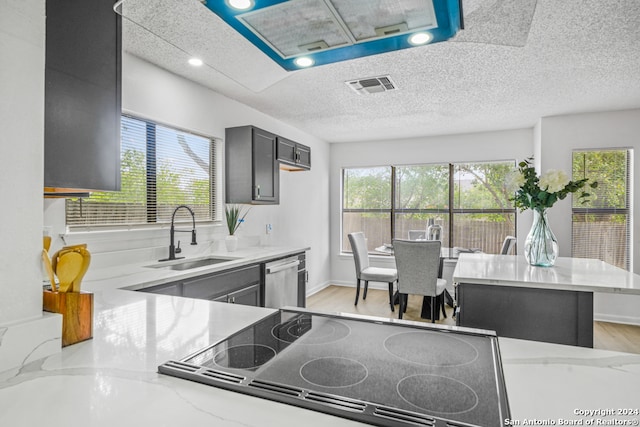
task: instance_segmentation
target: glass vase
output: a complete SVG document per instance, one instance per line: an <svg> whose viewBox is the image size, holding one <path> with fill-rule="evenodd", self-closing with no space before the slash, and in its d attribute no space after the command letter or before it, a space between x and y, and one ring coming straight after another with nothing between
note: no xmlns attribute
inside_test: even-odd
<svg viewBox="0 0 640 427"><path fill-rule="evenodd" d="M556 238L549 226L547 216L546 210L541 210L533 209L534 214L532 227L525 241L524 249L525 257L530 265L537 266L550 267L554 265L558 254L558 246Z"/></svg>

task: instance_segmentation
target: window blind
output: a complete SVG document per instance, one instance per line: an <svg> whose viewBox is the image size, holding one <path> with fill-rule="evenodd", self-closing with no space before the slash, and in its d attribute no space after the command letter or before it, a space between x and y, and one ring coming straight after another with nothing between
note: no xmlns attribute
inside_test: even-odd
<svg viewBox="0 0 640 427"><path fill-rule="evenodd" d="M573 180L589 178L589 182L598 181L597 189L585 188L590 195L588 202L582 204L577 197L573 197L572 208L572 256L576 257L598 259L627 270L631 268L630 252L631 230L630 199L631 199L630 186L632 169L630 165L631 150L621 149L619 150L605 150L577 151L573 153Z"/></svg>
<svg viewBox="0 0 640 427"><path fill-rule="evenodd" d="M213 139L128 116L123 116L121 124L121 192L97 192L84 199L68 199L66 203L66 219L69 226L121 226L141 224L170 222L173 211L179 205L187 205L194 211L197 221L209 221L215 218L215 148ZM175 221L192 221L186 210L179 210Z"/></svg>

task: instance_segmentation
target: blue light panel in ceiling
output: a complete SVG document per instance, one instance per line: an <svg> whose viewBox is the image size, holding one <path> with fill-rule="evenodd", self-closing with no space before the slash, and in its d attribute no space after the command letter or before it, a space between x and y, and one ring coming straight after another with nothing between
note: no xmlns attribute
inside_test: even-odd
<svg viewBox="0 0 640 427"><path fill-rule="evenodd" d="M237 10L228 5L228 0L208 0L205 4L207 8L216 14L267 55L286 70L293 71L302 68L295 63L296 59L304 56L312 59L314 66L327 64L403 49L414 47L409 41L409 37L416 32L425 32L430 34L432 38L431 43L445 41L454 36L462 26L460 0L424 0L433 4L433 14L437 22L427 28L404 29L398 34L389 35L371 40L359 40L351 34L344 24L339 25L342 31L350 40L345 43L317 51L292 53L286 54L274 47L259 31L246 24L259 13L283 10L291 6L303 6L307 3L321 3L335 15L339 15L331 1L289 0L253 0L251 9L244 10ZM304 18L297 21L299 31L299 25L304 25ZM272 21L271 28L275 25Z"/></svg>

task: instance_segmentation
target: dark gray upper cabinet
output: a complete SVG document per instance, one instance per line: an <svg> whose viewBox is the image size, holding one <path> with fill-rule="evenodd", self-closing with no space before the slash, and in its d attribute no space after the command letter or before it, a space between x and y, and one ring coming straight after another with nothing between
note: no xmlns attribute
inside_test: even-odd
<svg viewBox="0 0 640 427"><path fill-rule="evenodd" d="M277 138L277 157L281 164L281 168L285 170L309 170L311 167L311 155L309 147L279 136Z"/></svg>
<svg viewBox="0 0 640 427"><path fill-rule="evenodd" d="M227 128L225 134L225 173L226 203L261 204L279 204L279 170L277 156L277 146L276 135L253 126L243 126L241 127Z"/></svg>
<svg viewBox="0 0 640 427"><path fill-rule="evenodd" d="M120 128L121 106L121 17L113 11L113 2L102 0L46 0L45 126L45 190L55 191L95 190L116 191L120 189Z"/></svg>

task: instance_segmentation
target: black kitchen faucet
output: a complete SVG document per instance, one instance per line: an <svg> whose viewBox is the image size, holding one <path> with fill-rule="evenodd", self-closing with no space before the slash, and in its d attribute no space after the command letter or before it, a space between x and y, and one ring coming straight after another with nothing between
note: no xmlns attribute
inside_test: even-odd
<svg viewBox="0 0 640 427"><path fill-rule="evenodd" d="M181 253L178 242L178 248L175 247L174 242L174 236L175 232L189 232L189 230L176 230L174 226L175 215L179 209L183 208L187 209L190 213L192 217L193 222L193 226L191 231L192 237L191 245L197 245L196 237L195 222L195 217L194 213L191 208L185 205L179 205L174 211L172 215L170 231L169 257L158 261L167 261L180 259L185 257L175 257L176 253Z"/></svg>

